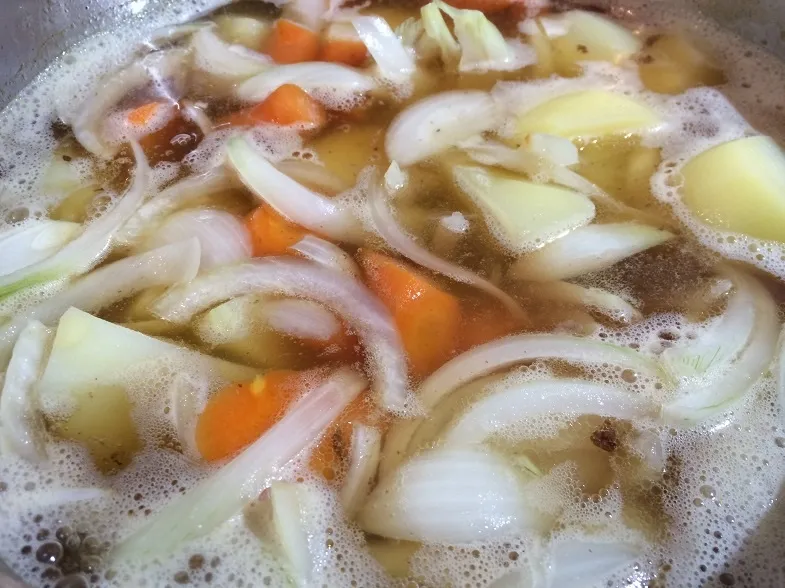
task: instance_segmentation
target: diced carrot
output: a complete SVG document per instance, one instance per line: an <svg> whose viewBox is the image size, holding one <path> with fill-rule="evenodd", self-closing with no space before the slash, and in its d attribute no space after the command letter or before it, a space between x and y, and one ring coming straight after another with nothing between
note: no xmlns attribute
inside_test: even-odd
<svg viewBox="0 0 785 588"><path fill-rule="evenodd" d="M312 30L289 19L281 18L275 22L274 28L266 44L266 51L275 62L282 64L298 63L317 60L319 52L320 40L318 35Z"/></svg>
<svg viewBox="0 0 785 588"><path fill-rule="evenodd" d="M196 443L201 456L208 461L217 461L234 455L256 439L279 420L289 405L303 390L312 373L280 370L270 372L250 382L231 385L221 390L211 397L198 419L196 427Z"/></svg>
<svg viewBox="0 0 785 588"><path fill-rule="evenodd" d="M358 67L362 66L368 59L368 54L366 46L363 42L358 39L344 38L327 38L322 45L319 56L319 60L328 62L341 63L349 66Z"/></svg>
<svg viewBox="0 0 785 588"><path fill-rule="evenodd" d="M418 379L427 376L449 359L454 352L458 338L461 321L460 304L456 298L440 289L430 280L403 262L373 251L363 250L360 254L360 260L365 272L368 285L392 313L407 355L412 375Z"/></svg>
<svg viewBox="0 0 785 588"><path fill-rule="evenodd" d="M461 325L457 352L461 353L472 348L519 331L525 326L521 320L513 316L497 302L484 301L475 303L471 302L462 305L462 311L463 319Z"/></svg>
<svg viewBox="0 0 785 588"><path fill-rule="evenodd" d="M166 108L166 104L158 102L150 102L132 110L126 117L129 123L136 127L147 127L161 111L161 109Z"/></svg>
<svg viewBox="0 0 785 588"><path fill-rule="evenodd" d="M269 205L263 203L246 218L246 226L250 233L252 245L252 252L255 257L290 254L289 248L308 234L306 230L285 218Z"/></svg>
<svg viewBox="0 0 785 588"><path fill-rule="evenodd" d="M203 138L203 134L197 125L177 114L163 127L138 139L139 144L147 156L151 166L163 161L178 162L190 152L197 147Z"/></svg>
<svg viewBox="0 0 785 588"><path fill-rule="evenodd" d="M258 104L231 114L219 121L218 126L253 126L268 123L285 126L297 124L304 125L310 129L320 129L327 121L326 111L320 103L309 96L304 90L293 84L284 84L271 93L264 101Z"/></svg>

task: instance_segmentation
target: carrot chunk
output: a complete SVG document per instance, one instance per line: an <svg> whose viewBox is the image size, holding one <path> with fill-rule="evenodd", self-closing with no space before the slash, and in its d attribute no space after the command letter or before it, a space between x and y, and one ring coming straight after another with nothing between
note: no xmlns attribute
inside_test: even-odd
<svg viewBox="0 0 785 588"><path fill-rule="evenodd" d="M266 204L262 204L251 213L246 219L246 226L251 236L252 252L255 257L290 254L289 248L308 234L306 230L287 219L270 206Z"/></svg>
<svg viewBox="0 0 785 588"><path fill-rule="evenodd" d="M461 322L460 304L455 297L443 291L427 278L403 262L373 251L363 250L360 254L360 260L365 272L368 286L391 311L403 342L413 376L419 379L433 372L450 358L455 350Z"/></svg>
<svg viewBox="0 0 785 588"><path fill-rule="evenodd" d="M148 127L167 105L160 102L151 102L136 108L129 112L126 118L129 123L135 127L139 128Z"/></svg>
<svg viewBox="0 0 785 588"><path fill-rule="evenodd" d="M318 129L324 126L328 120L325 108L298 86L291 84L284 84L271 93L264 101L258 104L231 114L225 117L219 122L219 126L253 126L266 123L284 126L298 124L303 125L310 129Z"/></svg>
<svg viewBox="0 0 785 588"><path fill-rule="evenodd" d="M201 456L208 461L222 460L237 453L264 433L280 419L290 404L304 389L310 374L279 369L258 377L251 382L234 384L222 389L212 396L198 419L196 429L196 443Z"/></svg>
<svg viewBox="0 0 785 588"><path fill-rule="evenodd" d="M475 304L471 303L462 305L462 313L463 319L461 325L457 352L461 353L475 347L514 333L519 331L525 327L524 322L513 316L496 301L483 301Z"/></svg>
<svg viewBox="0 0 785 588"><path fill-rule="evenodd" d="M298 63L316 60L319 53L320 40L318 35L312 30L289 19L281 18L276 21L272 32L266 44L266 51L275 62L282 64Z"/></svg>

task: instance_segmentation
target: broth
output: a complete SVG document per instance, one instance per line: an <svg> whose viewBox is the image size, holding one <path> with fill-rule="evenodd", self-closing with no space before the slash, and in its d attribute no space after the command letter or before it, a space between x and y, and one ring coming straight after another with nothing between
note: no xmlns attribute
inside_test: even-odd
<svg viewBox="0 0 785 588"><path fill-rule="evenodd" d="M568 2L537 9L506 1L484 18L433 3L450 41L428 37L439 22L417 3L341 8L331 19L378 17L368 40L327 26L305 62L324 59L329 45L354 67L293 75L285 97L274 100L287 78L263 78L290 68L259 56L260 49L286 61L307 39L279 53L281 19L309 20L297 6L240 1L188 24L162 29L178 19L173 11L153 15L142 31L126 29L89 39L52 64L0 114L0 247L32 266L0 271L0 350L8 364L0 409L0 555L30 586L568 586L781 586L785 578L777 553L784 537L777 513L784 475L779 336L782 316L785 230L773 234L783 205L771 196L785 172L785 156L761 132L781 144L783 64L697 17L639 3L628 11L579 11ZM445 102L414 121L410 114L440 96ZM747 208L727 199L730 184L750 199ZM553 105L579 95L565 111ZM714 149L745 145L720 157Z"/></svg>

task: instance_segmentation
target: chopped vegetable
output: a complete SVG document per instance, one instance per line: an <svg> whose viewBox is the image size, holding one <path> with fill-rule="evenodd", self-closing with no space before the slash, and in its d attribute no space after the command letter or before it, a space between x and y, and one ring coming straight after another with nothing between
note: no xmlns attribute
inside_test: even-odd
<svg viewBox="0 0 785 588"><path fill-rule="evenodd" d="M316 563L309 544L309 536L314 532L307 523L314 514L310 511L317 507L315 499L311 494L313 490L302 484L283 482L273 482L269 491L269 497L276 540L286 559L289 568L297 586L307 586L312 577Z"/></svg>
<svg viewBox="0 0 785 588"><path fill-rule="evenodd" d="M310 129L320 129L326 122L326 113L324 108L299 87L293 84L284 84L268 96L259 106L254 117L261 121L282 125L291 125L295 124L302 125Z"/></svg>
<svg viewBox="0 0 785 588"><path fill-rule="evenodd" d="M680 191L682 200L692 212L703 222L718 229L738 232L757 238L785 242L785 155L774 140L765 136L756 136L737 140L717 146L691 159L680 171L684 180Z"/></svg>
<svg viewBox="0 0 785 588"><path fill-rule="evenodd" d="M268 204L261 204L247 217L246 224L251 236L253 256L257 257L273 255L286 255L290 249L308 235L307 231L289 221Z"/></svg>
<svg viewBox="0 0 785 588"><path fill-rule="evenodd" d="M77 223L63 221L41 220L33 220L4 232L0 234L0 248L3 252L0 262L0 276L9 274L39 262L53 255L76 236L81 228Z"/></svg>
<svg viewBox="0 0 785 588"><path fill-rule="evenodd" d="M344 485L341 490L341 502L345 513L350 517L355 514L369 493L378 468L381 443L381 435L379 431L361 424L354 425L351 443L351 461Z"/></svg>
<svg viewBox="0 0 785 588"><path fill-rule="evenodd" d="M643 44L641 40L631 32L622 26L601 15L590 12L578 10L573 10L562 14L561 19L563 24L566 28L566 34L554 37L551 41L558 56L564 62L570 64L583 61L606 61L617 64L629 58L640 50Z"/></svg>
<svg viewBox="0 0 785 588"><path fill-rule="evenodd" d="M427 278L412 269L406 264L382 254L364 249L360 255L360 262L365 271L369 287L382 301L392 313L403 343L412 373L417 379L427 376L449 359L454 352L459 332L461 318L459 301L438 287Z"/></svg>
<svg viewBox="0 0 785 588"><path fill-rule="evenodd" d="M288 19L281 18L276 21L272 32L265 45L266 53L270 55L276 63L285 64L290 64L315 61L318 55L320 43L319 36L311 29Z"/></svg>
<svg viewBox="0 0 785 588"><path fill-rule="evenodd" d="M383 18L376 16L359 16L352 19L352 23L361 39L376 62L380 75L394 83L406 82L416 69L416 65L412 56L406 49L387 22Z"/></svg>
<svg viewBox="0 0 785 588"><path fill-rule="evenodd" d="M450 65L458 61L461 50L460 46L453 36L445 20L439 5L435 2L431 2L421 8L421 20L424 36L440 55L442 60L445 64Z"/></svg>
<svg viewBox="0 0 785 588"><path fill-rule="evenodd" d="M224 14L218 16L214 19L218 33L223 39L229 43L242 45L249 49L255 50L261 48L265 39L271 30L270 24L264 20L251 17L232 14Z"/></svg>
<svg viewBox="0 0 785 588"><path fill-rule="evenodd" d="M462 321L457 349L459 353L504 337L522 329L527 323L525 319L514 315L496 302L482 301L476 304L462 304Z"/></svg>
<svg viewBox="0 0 785 588"><path fill-rule="evenodd" d="M194 61L196 68L209 74L232 81L240 81L251 77L273 66L270 57L252 50L244 46L228 44L218 37L213 28L204 28L195 34L192 39L192 45L194 52Z"/></svg>
<svg viewBox="0 0 785 588"><path fill-rule="evenodd" d="M349 22L334 22L327 29L319 54L319 61L338 63L354 67L360 67L365 64L369 56L366 45L358 35L354 27Z"/></svg>
<svg viewBox="0 0 785 588"><path fill-rule="evenodd" d="M145 128L150 126L160 113L162 109L166 109L168 105L160 102L151 102L135 108L129 112L126 118L129 123L135 127L141 128Z"/></svg>
<svg viewBox="0 0 785 588"><path fill-rule="evenodd" d="M303 257L324 266L346 274L348 276L357 278L360 277L360 270L356 263L351 256L339 247L329 242L312 235L306 235L299 241L290 247L290 250L297 253Z"/></svg>
<svg viewBox="0 0 785 588"><path fill-rule="evenodd" d="M209 400L196 425L196 443L202 458L208 461L218 461L235 455L272 427L283 415L288 407L307 387L314 375L282 370L268 372L262 376L258 376L252 381L230 385L214 394Z"/></svg>
<svg viewBox="0 0 785 588"><path fill-rule="evenodd" d="M603 289L583 286L566 282L556 282L539 283L531 288L534 297L539 297L546 301L582 305L607 317L612 320L624 323L632 323L641 319L642 315L635 307L621 297Z"/></svg>

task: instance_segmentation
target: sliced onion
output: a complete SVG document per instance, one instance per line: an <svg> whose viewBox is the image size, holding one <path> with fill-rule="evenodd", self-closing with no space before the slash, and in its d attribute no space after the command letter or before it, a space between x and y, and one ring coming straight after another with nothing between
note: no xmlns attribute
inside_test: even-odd
<svg viewBox="0 0 785 588"><path fill-rule="evenodd" d="M297 181L313 189L327 194L331 196L345 191L353 187L343 179L330 171L322 164L309 160L298 158L281 161L275 164L277 169Z"/></svg>
<svg viewBox="0 0 785 588"><path fill-rule="evenodd" d="M223 166L218 166L205 173L187 178L172 185L154 196L137 210L133 215L116 234L115 241L125 245L132 244L154 225L156 221L179 209L205 203L206 199L231 189L235 183L234 176Z"/></svg>
<svg viewBox="0 0 785 588"><path fill-rule="evenodd" d="M290 0L284 4L284 17L289 18L303 24L314 31L318 32L323 22L327 17L328 9L328 0Z"/></svg>
<svg viewBox="0 0 785 588"><path fill-rule="evenodd" d="M273 61L269 56L258 53L239 45L231 45L225 42L217 36L212 28L205 28L193 34L192 45L194 53L194 64L196 68L210 74L232 80L241 80L249 78L264 71L273 65Z"/></svg>
<svg viewBox="0 0 785 588"><path fill-rule="evenodd" d="M143 152L137 143L131 143L136 160L136 168L131 185L119 201L110 210L88 225L80 235L72 240L55 254L43 260L0 277L0 300L4 297L34 285L79 275L89 270L105 256L112 242L113 236L135 211L141 203L150 183L151 171Z"/></svg>
<svg viewBox="0 0 785 588"><path fill-rule="evenodd" d="M94 271L74 283L53 297L24 311L0 327L0 363L4 363L19 334L27 322L33 320L52 325L72 306L88 312L94 312L147 288L158 286L167 286L180 282L187 282L195 277L199 269L200 251L198 240L191 240L170 245L136 256L125 258Z"/></svg>
<svg viewBox="0 0 785 588"><path fill-rule="evenodd" d="M91 153L104 159L111 159L119 148L108 144L101 138L101 127L109 111L125 96L131 91L152 82L176 86L180 85L189 68L186 63L190 51L183 49L171 49L154 53L133 64L102 82L100 86L80 108L74 117L72 124L74 135L80 144Z"/></svg>
<svg viewBox="0 0 785 588"><path fill-rule="evenodd" d="M306 586L311 579L315 565L314 558L309 547L309 536L311 532L305 523L305 512L309 507L309 489L302 484L283 482L274 482L270 487L269 498L272 511L272 521L277 541L280 546L298 586Z"/></svg>
<svg viewBox="0 0 785 588"><path fill-rule="evenodd" d="M351 455L349 469L343 486L340 495L344 513L351 518L359 509L369 493L379 465L381 442L381 433L376 429L360 424L356 424L353 429L351 444Z"/></svg>
<svg viewBox="0 0 785 588"><path fill-rule="evenodd" d="M338 241L357 241L362 233L359 222L350 208L310 190L290 178L276 168L244 138L234 136L226 145L227 158L244 184L262 201L266 202L292 222Z"/></svg>
<svg viewBox="0 0 785 588"><path fill-rule="evenodd" d="M361 283L340 273L303 260L284 258L266 258L227 268L219 268L165 294L156 305L155 312L163 319L185 324L195 315L225 300L250 293L263 294L267 293L309 298L323 304L344 319L358 334L365 347L376 378L375 389L382 403L387 409L400 412L411 411L414 407L407 395L407 375L406 360L398 332L388 311Z"/></svg>
<svg viewBox="0 0 785 588"><path fill-rule="evenodd" d="M652 407L629 393L606 385L600 385L579 380L548 380L520 384L508 389L496 392L475 403L461 416L444 437L445 446L453 447L480 444L495 435L514 436L522 439L527 437L527 421L545 416L573 419L586 413L612 418L627 419L644 416Z"/></svg>
<svg viewBox="0 0 785 588"><path fill-rule="evenodd" d="M261 101L283 84L295 84L317 99L336 110L350 110L356 104L357 98L376 88L376 83L368 76L354 69L333 63L317 62L309 62L287 65L278 65L242 83L237 90L237 95L240 100L256 103Z"/></svg>
<svg viewBox="0 0 785 588"><path fill-rule="evenodd" d="M626 258L658 245L674 237L671 232L633 223L614 223L610 224L594 224L579 228L534 252L523 256L511 267L510 274L512 278L535 281L545 281L569 279L588 273L605 269Z"/></svg>
<svg viewBox="0 0 785 588"><path fill-rule="evenodd" d="M289 248L305 258L310 260L318 264L345 274L348 276L357 278L361 276L360 269L352 257L341 248L329 242L312 235L307 235L301 240Z"/></svg>
<svg viewBox="0 0 785 588"><path fill-rule="evenodd" d="M496 103L488 93L477 91L454 91L438 94L421 100L400 113L392 122L387 132L385 146L388 158L405 167L438 154L473 136L496 127L500 122L501 113Z"/></svg>
<svg viewBox="0 0 785 588"><path fill-rule="evenodd" d="M196 380L181 372L175 375L169 388L168 394L171 411L171 419L173 423L185 455L195 461L199 461L201 457L196 441L196 426L198 419L207 402L208 391L205 380Z"/></svg>
<svg viewBox="0 0 785 588"><path fill-rule="evenodd" d="M322 305L308 300L290 299L286 300L270 301L262 308L267 323L272 329L296 338L323 341L327 341L340 332L341 326L340 321Z"/></svg>
<svg viewBox="0 0 785 588"><path fill-rule="evenodd" d="M352 19L352 23L359 36L376 62L382 77L396 83L406 82L417 69L412 55L406 50L401 41L384 18L377 16L358 16Z"/></svg>
<svg viewBox="0 0 785 588"><path fill-rule="evenodd" d="M328 426L365 387L366 383L360 375L347 368L342 368L302 396L281 420L235 458L183 496L176 498L120 544L114 554L117 559L152 559L166 557L184 543L205 535L240 511L244 505L256 498L269 484L276 471L316 441Z"/></svg>
<svg viewBox="0 0 785 588"><path fill-rule="evenodd" d="M213 123L203 109L204 108L203 103L194 103L188 100L184 100L181 104L183 116L198 126L205 137L213 131Z"/></svg>
<svg viewBox="0 0 785 588"><path fill-rule="evenodd" d="M581 305L598 312L612 320L624 323L633 323L642 319L641 312L621 297L603 289L583 286L566 282L548 282L532 286L532 291L534 295L550 301Z"/></svg>
<svg viewBox="0 0 785 588"><path fill-rule="evenodd" d="M53 332L38 321L30 321L21 332L13 349L13 353L6 372L0 396L0 430L6 445L15 453L30 461L38 461L46 457L43 436L44 428L39 411L36 387L44 367L47 353L53 337Z"/></svg>
<svg viewBox="0 0 785 588"><path fill-rule="evenodd" d="M512 535L523 530L544 530L544 519L533 505L527 503L522 490L522 484L512 467L501 458L487 451L472 449L433 450L413 458L392 475L381 480L358 515L358 521L362 529L373 534L396 539L451 544L486 540Z"/></svg>
<svg viewBox="0 0 785 588"><path fill-rule="evenodd" d="M520 306L508 295L493 284L471 271L440 258L422 247L399 226L388 205L387 200L382 188L378 185L372 186L368 196L371 214L375 227L378 232L391 248L420 265L458 281L469 284L497 299L505 306L513 317L521 319L525 316Z"/></svg>
<svg viewBox="0 0 785 588"><path fill-rule="evenodd" d="M0 234L0 248L3 252L0 262L0 276L9 274L41 261L55 253L74 237L81 229L80 224L64 221L42 220L35 220Z"/></svg>
<svg viewBox="0 0 785 588"><path fill-rule="evenodd" d="M221 265L228 265L249 259L251 255L251 246L249 234L243 223L236 217L228 212L212 209L189 209L170 215L145 242L144 249L148 250L169 244L195 238L199 241L201 252L201 261L200 268L204 270Z"/></svg>
<svg viewBox="0 0 785 588"><path fill-rule="evenodd" d="M706 350L715 346L717 356L727 358L722 364L705 370L703 374L697 373L695 377L683 378L680 387L682 394L673 401L663 407L663 416L667 421L685 424L693 424L723 413L742 398L764 373L771 363L775 353L780 326L778 308L765 288L755 279L741 272L725 268L725 273L731 276L737 291L729 306L728 312L740 313L736 316L726 316L728 322L717 330L723 337L722 341L711 341ZM733 350L738 348L738 342L745 334L749 335L743 346L734 356L728 357L723 348ZM754 320L744 324L749 307L753 308ZM723 329L730 324L734 331Z"/></svg>

